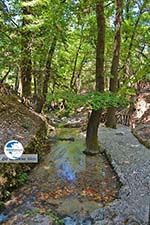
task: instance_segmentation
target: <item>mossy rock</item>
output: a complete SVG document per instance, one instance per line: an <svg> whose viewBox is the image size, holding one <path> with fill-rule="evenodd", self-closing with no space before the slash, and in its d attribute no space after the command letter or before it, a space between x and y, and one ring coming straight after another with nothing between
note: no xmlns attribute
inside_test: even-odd
<svg viewBox="0 0 150 225"><path fill-rule="evenodd" d="M31 109L25 106L21 101L21 99L14 95L8 95L0 93L0 154L4 154L4 144L10 140L16 140L20 141L23 145L25 150L24 151L25 154L38 154L40 160L43 154L43 147L42 147L46 137L49 126L46 121L46 120L43 116L36 113ZM10 164L11 163L0 163L0 172L1 170L0 179L0 201L10 196L11 189L12 190L19 185L18 178L23 172L27 172L31 170L35 164L24 164L22 163L18 164L14 163Z"/></svg>

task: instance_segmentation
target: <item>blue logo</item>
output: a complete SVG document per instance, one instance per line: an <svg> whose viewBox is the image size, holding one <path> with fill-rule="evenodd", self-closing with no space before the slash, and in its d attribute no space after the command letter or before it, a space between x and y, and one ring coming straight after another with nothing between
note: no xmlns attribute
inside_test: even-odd
<svg viewBox="0 0 150 225"><path fill-rule="evenodd" d="M24 150L23 146L19 141L15 140L10 140L12 141L7 142L4 147L4 152L6 156L10 159L15 159L13 160L20 158L22 155Z"/></svg>

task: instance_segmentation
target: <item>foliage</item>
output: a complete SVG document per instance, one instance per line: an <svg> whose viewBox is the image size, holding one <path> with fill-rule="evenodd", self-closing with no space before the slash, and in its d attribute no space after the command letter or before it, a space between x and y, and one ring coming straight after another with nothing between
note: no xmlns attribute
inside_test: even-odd
<svg viewBox="0 0 150 225"><path fill-rule="evenodd" d="M55 35L57 37L57 41L55 53L52 60L50 75L48 95L48 103L54 98L58 99L59 95L72 91L78 94L75 98L70 92L70 98L67 102L68 107L72 107L77 100L79 105L86 105L95 109L109 106L108 102L113 105L118 105L118 97L115 99L107 93L98 97L92 94L94 89L95 75L95 64L97 27L95 11L95 0L82 1L78 1L40 0L17 0L9 1L3 0L0 4L0 33L1 37L0 44L1 49L0 56L0 79L4 77L10 69L6 82L13 86L15 89L20 91L20 85L18 80L20 79L20 63L23 56L21 44L21 39L25 37L29 31L30 33L29 44L31 52L32 70L32 95L34 91L38 96L42 96L42 87L46 69L46 64L49 50ZM149 2L146 0L141 1L137 0L135 1L124 1L122 28L122 38L120 59L119 72L119 96L123 94L134 95L134 88L136 83L143 79L149 79L150 73L149 68L149 51L150 47L149 18ZM114 29L115 6L114 2L105 1L106 32L105 41L105 89L108 90L108 83L111 76L110 69L112 60ZM23 14L23 7L28 7L28 15ZM23 18L28 21L23 28L22 23ZM81 94L89 92L88 96ZM27 31L27 33L22 32Z"/></svg>
<svg viewBox="0 0 150 225"><path fill-rule="evenodd" d="M80 107L85 107L96 110L101 109L105 109L111 106L118 108L119 107L123 107L127 106L129 102L127 96L128 95L122 95L118 93L104 92L105 93L93 92L85 94L78 94L78 95L72 92L66 92L68 91L64 92L60 92L54 95L49 95L48 98L48 104L51 104L52 100L53 101L58 104L64 101L64 103L67 109L73 110Z"/></svg>

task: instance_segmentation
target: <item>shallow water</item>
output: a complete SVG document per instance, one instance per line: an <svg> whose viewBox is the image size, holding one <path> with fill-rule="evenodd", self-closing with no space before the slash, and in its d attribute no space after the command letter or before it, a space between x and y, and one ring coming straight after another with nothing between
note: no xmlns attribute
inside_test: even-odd
<svg viewBox="0 0 150 225"><path fill-rule="evenodd" d="M88 216L89 213L113 200L117 195L119 184L115 175L112 169L107 161L104 156L100 155L94 156L86 156L83 152L85 149L85 145L83 135L81 137L78 129L73 128L71 129L61 129L57 131L57 135L62 138L67 138L74 137L76 141L60 141L54 144L51 151L47 156L41 168L39 168L39 172L42 181L45 176L47 180L44 186L41 187L41 192L49 194L49 203L52 203L56 205L56 210L60 215L64 216L66 215L71 216L74 218L77 216L82 218Z"/></svg>
<svg viewBox="0 0 150 225"><path fill-rule="evenodd" d="M23 202L22 208L26 211L33 211L38 208L47 211L52 210L63 219L65 225L92 225L92 220L89 215L95 210L107 204L116 198L118 192L119 186L116 176L105 157L101 155L93 156L86 156L83 152L85 149L84 134L81 135L79 129L72 128L68 129L57 129L57 137L66 138L74 137L76 141L59 141L51 146L51 150L47 149L47 154L41 164L34 168L29 178L28 184L24 186L19 198Z"/></svg>

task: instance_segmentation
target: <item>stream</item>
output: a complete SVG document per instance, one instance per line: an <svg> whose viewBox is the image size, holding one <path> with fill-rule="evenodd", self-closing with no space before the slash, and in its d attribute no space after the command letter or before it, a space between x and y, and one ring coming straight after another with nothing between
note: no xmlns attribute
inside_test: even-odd
<svg viewBox="0 0 150 225"><path fill-rule="evenodd" d="M54 211L60 218L62 218L65 225L92 225L92 219L90 215L93 211L108 204L116 198L119 190L119 183L116 176L107 160L103 155L91 156L86 156L83 152L85 149L84 139L85 140L84 134L80 132L80 129L74 128L61 128L57 130L56 136L61 138L61 140L53 143L50 152L47 148L47 154L42 162L34 168L29 177L28 183L20 190L21 194L15 194L15 198L20 200L20 203L16 210L11 212L8 216L12 217L18 213L23 213L22 208L24 212L31 211L35 211L35 209L45 210L46 213L50 209ZM31 221L30 215L21 219L25 223L12 223L15 224L38 224L37 222ZM29 219L30 223L25 220ZM12 224L7 222L4 224ZM64 137L65 141L62 141Z"/></svg>

